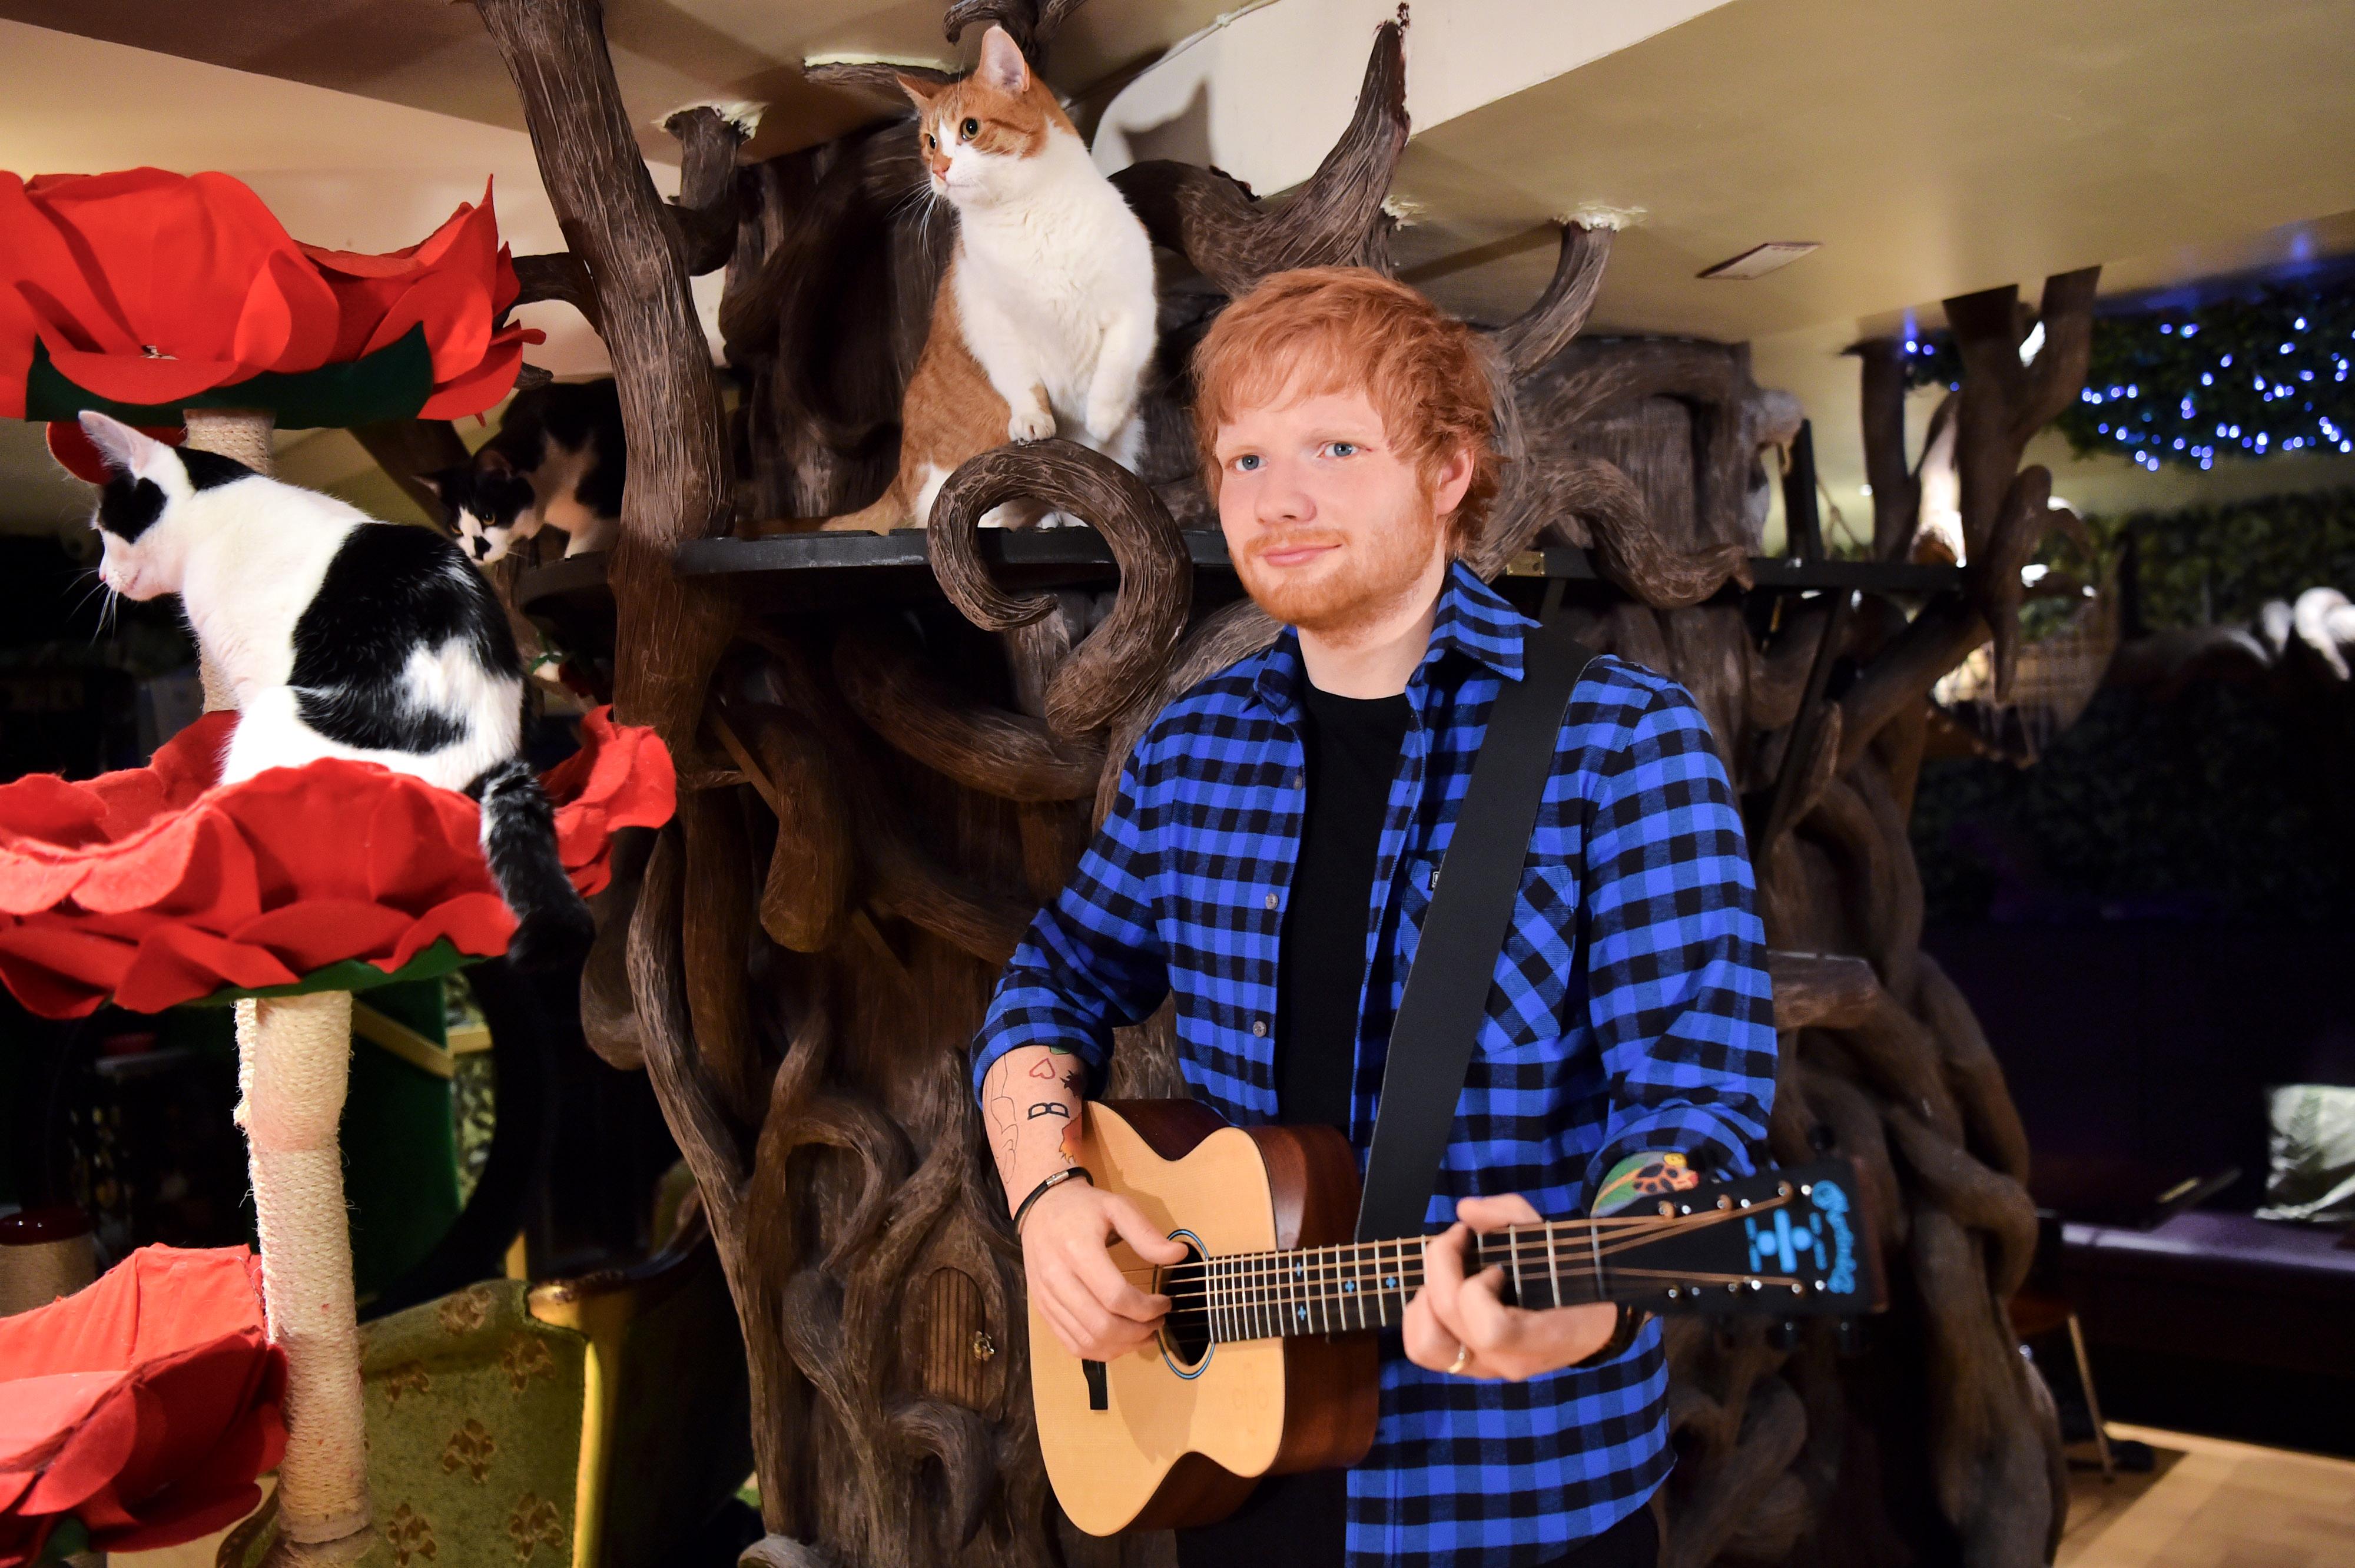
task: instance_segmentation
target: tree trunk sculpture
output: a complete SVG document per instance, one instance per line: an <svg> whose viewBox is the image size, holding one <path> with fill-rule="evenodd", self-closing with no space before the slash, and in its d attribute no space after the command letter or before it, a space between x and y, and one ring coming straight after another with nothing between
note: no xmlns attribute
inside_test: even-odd
<svg viewBox="0 0 2355 1568"><path fill-rule="evenodd" d="M931 519L937 600L768 611L756 593L687 587L669 567L677 545L719 530L731 515L746 522L838 515L868 502L890 475L899 397L920 343L947 239L903 199L919 176L904 123L711 178L724 136L692 142L685 211L656 202L631 146L591 6L578 0L481 0L515 76L574 254L526 260L535 291L596 312L613 348L631 442L631 488L610 576L619 612L616 699L624 719L659 724L682 763L679 817L619 864L582 990L589 1039L615 1065L646 1068L698 1181L748 1340L765 1540L747 1562L878 1565L1167 1562L1167 1536L1091 1542L1059 1526L1032 1435L1018 1253L969 1097L964 1050L1026 919L1067 877L1138 732L1158 704L1275 635L1228 580L1196 581L1178 525L1209 525L1186 428L1185 355L1221 303L1275 269L1327 261L1389 268L1384 195L1407 133L1400 27L1378 33L1355 118L1311 181L1267 203L1214 170L1148 162L1116 177L1171 265L1140 476L1061 442L985 454L953 477ZM1918 946L1923 904L1905 831L1925 690L2006 616L2005 582L2046 522L2036 472L2010 477L2030 424L2078 368L2075 283L2047 293L2048 367L1999 380L1971 420L1972 590L1907 618L1888 600L1793 599L1762 635L1742 603L1766 491L1761 452L1796 432L1796 405L1752 383L1744 349L1711 344L1578 340L1610 250L1607 230L1567 227L1554 278L1527 313L1487 332L1501 374L1500 424L1518 460L1475 564L1493 575L1536 542L1587 546L1608 589L1570 609L1588 640L1683 680L1707 714L1750 813L1784 1043L1772 1151L1785 1161L1836 1148L1861 1164L1891 1260L1893 1310L1847 1355L1828 1327L1774 1342L1763 1327L1671 1328L1672 1415L1680 1461L1669 1488L1668 1563L2044 1562L2062 1509L2051 1405L2003 1317L2035 1239L2019 1125L1967 1006ZM1014 594L992 580L975 530L988 507L1022 494L1093 522L1119 562L1117 592ZM725 255L727 356L746 395L725 431L684 281ZM1125 1033L1109 1087L1116 1096L1181 1093L1167 1014ZM1073 0L962 0L945 29L998 18L1042 50Z"/></svg>

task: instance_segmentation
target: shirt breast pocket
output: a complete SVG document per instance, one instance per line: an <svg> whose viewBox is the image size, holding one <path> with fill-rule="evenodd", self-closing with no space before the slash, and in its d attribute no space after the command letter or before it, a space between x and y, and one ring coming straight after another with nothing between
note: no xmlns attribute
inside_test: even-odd
<svg viewBox="0 0 2355 1568"><path fill-rule="evenodd" d="M1494 962L1479 1048L1481 1056L1501 1061L1547 1059L1558 1053L1560 1039L1574 1022L1564 1015L1575 985L1578 878L1572 866L1557 859L1533 857L1524 867L1509 924ZM1438 857L1421 854L1407 856L1399 890L1400 946L1411 979L1445 866Z"/></svg>

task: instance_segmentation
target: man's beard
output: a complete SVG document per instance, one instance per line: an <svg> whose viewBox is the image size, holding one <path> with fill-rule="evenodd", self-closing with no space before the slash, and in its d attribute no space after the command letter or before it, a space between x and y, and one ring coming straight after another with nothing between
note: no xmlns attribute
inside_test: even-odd
<svg viewBox="0 0 2355 1568"><path fill-rule="evenodd" d="M1279 622L1324 637L1345 636L1353 630L1380 623L1417 590L1431 561L1434 541L1446 524L1425 507L1414 513L1348 532L1316 524L1263 536L1233 564L1243 587L1257 605ZM1314 577L1264 565L1260 558L1269 553L1327 542L1341 543L1337 568L1321 571Z"/></svg>

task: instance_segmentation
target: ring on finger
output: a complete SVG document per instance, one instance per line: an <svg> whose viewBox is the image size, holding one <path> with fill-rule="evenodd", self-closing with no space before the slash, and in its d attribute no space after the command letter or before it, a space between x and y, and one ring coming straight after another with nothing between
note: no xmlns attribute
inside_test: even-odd
<svg viewBox="0 0 2355 1568"><path fill-rule="evenodd" d="M1468 1344L1459 1342L1459 1349L1455 1359L1446 1369L1447 1374L1462 1374L1470 1360L1472 1353Z"/></svg>

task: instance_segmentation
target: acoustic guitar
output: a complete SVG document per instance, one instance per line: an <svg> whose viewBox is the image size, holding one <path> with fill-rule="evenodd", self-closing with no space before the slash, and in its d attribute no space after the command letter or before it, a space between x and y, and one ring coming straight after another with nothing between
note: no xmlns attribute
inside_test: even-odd
<svg viewBox="0 0 2355 1568"><path fill-rule="evenodd" d="M1237 1128L1191 1100L1090 1104L1081 1159L1100 1189L1126 1196L1190 1254L1176 1265L1153 1266L1116 1242L1113 1257L1126 1275L1173 1302L1156 1341L1108 1363L1071 1357L1032 1307L1029 1341L1037 1424L1047 1472L1066 1515L1089 1534L1212 1523L1239 1507L1261 1477L1356 1464L1370 1447L1378 1420L1378 1331L1397 1325L1423 1277L1423 1237L1352 1243L1359 1186L1353 1151L1337 1129L1317 1126ZM1880 1271L1850 1166L1838 1159L1647 1198L1611 1217L1518 1227L1476 1238L1473 1268L1501 1267L1504 1301L1533 1309L1603 1301L1635 1303L1657 1312L1798 1317L1876 1311L1882 1301Z"/></svg>

